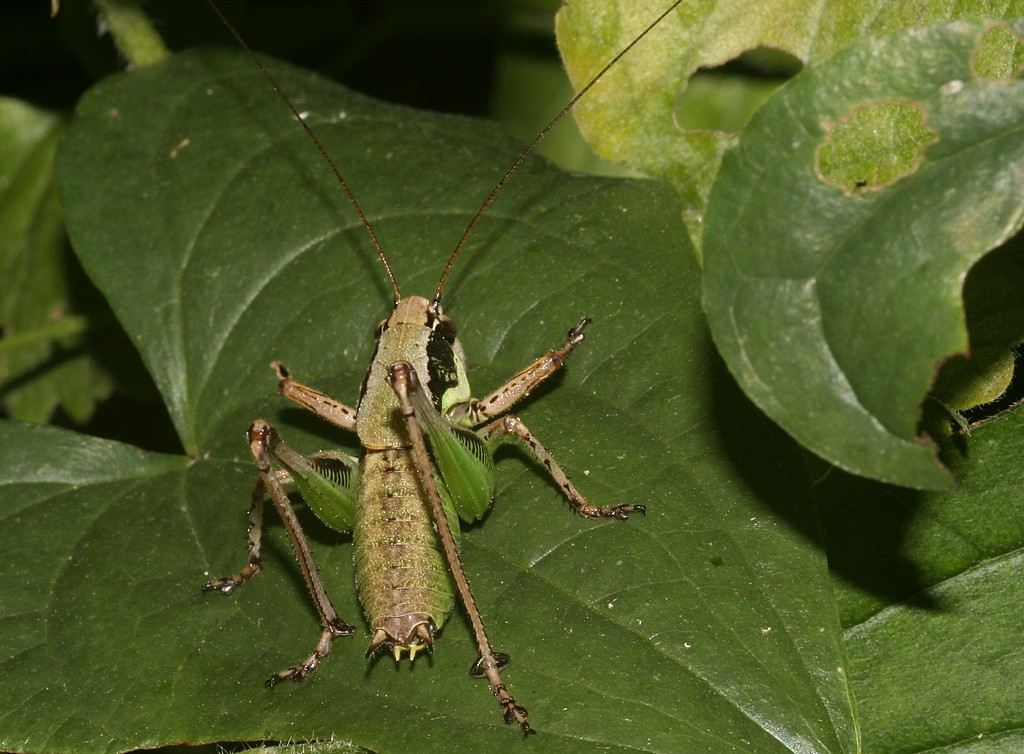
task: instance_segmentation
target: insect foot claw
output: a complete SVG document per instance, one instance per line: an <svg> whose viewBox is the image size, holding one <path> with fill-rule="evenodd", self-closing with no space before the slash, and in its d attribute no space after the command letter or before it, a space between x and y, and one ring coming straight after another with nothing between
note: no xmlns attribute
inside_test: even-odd
<svg viewBox="0 0 1024 754"><path fill-rule="evenodd" d="M287 670L276 673L265 680L265 686L271 691L275 690L277 684L281 681L287 678L292 678L294 681L294 675L300 669L297 667L295 668L290 668Z"/></svg>
<svg viewBox="0 0 1024 754"><path fill-rule="evenodd" d="M273 690L278 682L289 679L296 683L300 683L308 676L317 670L321 661L330 655L333 641L337 638L352 636L355 632L355 628L336 616L328 622L324 624L324 628L316 649L305 661L300 664L277 673L266 680L266 686Z"/></svg>
<svg viewBox="0 0 1024 754"><path fill-rule="evenodd" d="M528 735L537 733L532 728L527 721L528 714L526 708L516 702L514 698L503 689L504 695L499 695L503 710L503 717L506 724L518 723L523 733L524 740Z"/></svg>
<svg viewBox="0 0 1024 754"><path fill-rule="evenodd" d="M295 683L301 683L312 673L318 668L321 658L315 654L301 664L276 673L266 680L265 684L270 690L274 690L277 684L282 681L288 679Z"/></svg>
<svg viewBox="0 0 1024 754"><path fill-rule="evenodd" d="M202 592L206 593L211 592L218 592L223 595L230 595L239 587L245 584L261 571L261 566L259 560L255 559L239 572L230 576L224 577L207 582L201 588Z"/></svg>
<svg viewBox="0 0 1024 754"><path fill-rule="evenodd" d="M201 587L202 592L218 592L224 595L230 595L241 583L234 580L229 577L208 582Z"/></svg>
<svg viewBox="0 0 1024 754"><path fill-rule="evenodd" d="M568 331L568 340L571 345L576 346L584 341L583 329L592 322L592 319L588 317L584 317L577 325Z"/></svg>
<svg viewBox="0 0 1024 754"><path fill-rule="evenodd" d="M646 513L646 509L644 505L620 505L610 509L608 516L617 520L624 521L628 519L630 513Z"/></svg>
<svg viewBox="0 0 1024 754"><path fill-rule="evenodd" d="M645 505L594 506L581 501L573 508L582 516L595 519L602 518L610 518L621 521L627 521L630 513L646 513Z"/></svg>

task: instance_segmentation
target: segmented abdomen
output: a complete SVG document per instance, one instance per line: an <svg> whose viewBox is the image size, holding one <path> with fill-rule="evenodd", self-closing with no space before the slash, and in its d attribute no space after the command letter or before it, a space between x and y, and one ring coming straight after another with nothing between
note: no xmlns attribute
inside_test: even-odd
<svg viewBox="0 0 1024 754"><path fill-rule="evenodd" d="M417 626L426 624L428 628L440 628L453 606L453 591L450 577L428 506L424 500L411 452L404 449L367 451L363 458L359 493L360 513L357 517L354 532L356 582L362 605L371 626L371 635L383 630L387 635L386 645L405 647L421 643L414 639Z"/></svg>

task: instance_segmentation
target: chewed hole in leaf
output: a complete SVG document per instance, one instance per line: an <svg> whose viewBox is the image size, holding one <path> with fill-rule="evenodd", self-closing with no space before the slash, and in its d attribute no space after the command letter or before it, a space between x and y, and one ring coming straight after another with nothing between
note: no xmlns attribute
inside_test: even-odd
<svg viewBox="0 0 1024 754"><path fill-rule="evenodd" d="M841 189L850 197L870 190L881 189L915 171L928 146L938 140L938 133L925 125L925 110L916 104L901 100L857 104L848 115L826 131L826 137L816 153L816 166L818 174L825 183Z"/></svg>
<svg viewBox="0 0 1024 754"><path fill-rule="evenodd" d="M764 47L750 50L720 66L702 69L694 74L675 108L679 126L684 129L734 133L741 130L761 104L790 77L798 72L803 65L798 59L786 52L771 48Z"/></svg>
<svg viewBox="0 0 1024 754"><path fill-rule="evenodd" d="M1024 40L1011 29L1000 23L989 28L982 33L972 54L971 61L972 71L977 78L995 80L1008 80L1018 75L1024 65Z"/></svg>

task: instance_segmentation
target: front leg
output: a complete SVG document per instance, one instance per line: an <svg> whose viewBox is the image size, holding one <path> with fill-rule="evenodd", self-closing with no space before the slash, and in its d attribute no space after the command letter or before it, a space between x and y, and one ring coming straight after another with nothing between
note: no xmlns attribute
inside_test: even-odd
<svg viewBox="0 0 1024 754"><path fill-rule="evenodd" d="M504 416L478 430L480 437L490 444L496 444L507 438L517 438L526 448L545 468L566 497L573 510L586 517L593 518L609 517L622 521L627 520L630 513L645 513L645 506L639 505L597 506L589 503L562 469L552 455L517 416Z"/></svg>
<svg viewBox="0 0 1024 754"><path fill-rule="evenodd" d="M284 397L306 408L318 416L344 429L356 432L357 410L337 401L324 393L294 380L286 366L281 361L275 361L271 364L279 378L278 391Z"/></svg>
<svg viewBox="0 0 1024 754"><path fill-rule="evenodd" d="M456 424L462 426L476 427L490 419L506 411L537 387L541 382L562 367L569 354L584 341L583 329L593 320L585 316L575 327L569 330L566 341L559 348L551 350L515 375L499 388L482 399L475 399L452 409L448 418Z"/></svg>

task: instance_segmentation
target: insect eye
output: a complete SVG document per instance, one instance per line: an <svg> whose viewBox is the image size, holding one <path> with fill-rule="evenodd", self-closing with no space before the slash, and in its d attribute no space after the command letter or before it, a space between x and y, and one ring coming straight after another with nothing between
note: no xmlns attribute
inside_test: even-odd
<svg viewBox="0 0 1024 754"><path fill-rule="evenodd" d="M387 320L382 320L375 326L375 337L379 338L382 333L386 328Z"/></svg>
<svg viewBox="0 0 1024 754"><path fill-rule="evenodd" d="M457 333L457 327L454 321L450 318L444 315L440 315L439 320L440 324L454 337Z"/></svg>

